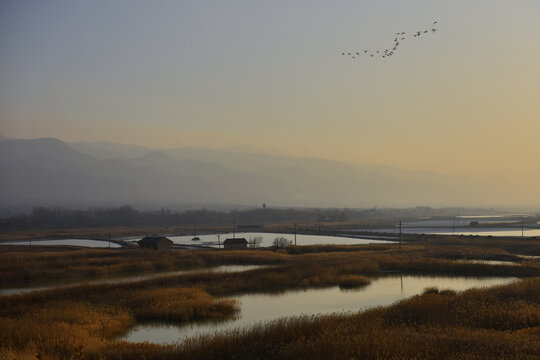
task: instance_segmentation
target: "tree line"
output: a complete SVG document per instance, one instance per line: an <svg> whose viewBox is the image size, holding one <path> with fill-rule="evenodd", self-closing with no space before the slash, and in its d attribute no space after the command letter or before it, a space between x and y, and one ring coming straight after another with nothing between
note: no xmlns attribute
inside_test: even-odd
<svg viewBox="0 0 540 360"><path fill-rule="evenodd" d="M149 226L213 225L232 224L261 224L289 222L298 222L299 224L333 222L356 221L363 225L380 224L385 221L391 222L396 220L421 216L451 216L456 210L452 208L435 209L427 207L420 207L400 209L385 208L359 209L337 208L271 208L267 207L243 210L233 209L229 211L217 211L205 209L179 211L164 208L156 210L139 210L130 205L124 205L116 207L97 207L85 209L74 209L58 207L35 207L30 213L13 215L0 219L0 228L5 230L14 229L76 228L84 228L118 226L140 227Z"/></svg>

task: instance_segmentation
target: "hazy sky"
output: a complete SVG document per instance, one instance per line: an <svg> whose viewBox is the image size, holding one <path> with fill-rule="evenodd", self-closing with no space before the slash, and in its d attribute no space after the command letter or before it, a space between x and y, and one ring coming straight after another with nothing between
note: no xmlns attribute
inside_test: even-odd
<svg viewBox="0 0 540 360"><path fill-rule="evenodd" d="M540 178L540 0L509 0L261 1L149 1L1 0L0 11L0 134L15 137L55 137L68 141L108 141L158 147L196 146L216 148L249 145L290 154L373 164L377 163L463 175L479 179L496 178L531 184ZM389 59L351 58L340 54L345 50L389 48L397 31L411 32L429 27L436 19L439 32L403 41L399 52Z"/></svg>

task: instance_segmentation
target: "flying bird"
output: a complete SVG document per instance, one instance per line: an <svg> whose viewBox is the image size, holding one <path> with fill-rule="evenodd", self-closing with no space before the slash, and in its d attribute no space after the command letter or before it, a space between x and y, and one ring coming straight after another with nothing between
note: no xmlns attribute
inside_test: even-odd
<svg viewBox="0 0 540 360"><path fill-rule="evenodd" d="M392 50L387 49L383 50L358 50L358 52L350 52L346 53L341 51L342 55L348 55L355 59L359 58L362 52L367 55L373 58L377 55L377 57L385 58L393 56L400 45L400 41L407 39L405 36L406 32L405 31L394 33L398 36L394 38L394 42ZM418 38L424 34L428 34L431 30L431 33L436 33L437 29L434 25L438 24L438 21L434 21L432 27L430 27L426 30L420 30L413 33L414 38Z"/></svg>

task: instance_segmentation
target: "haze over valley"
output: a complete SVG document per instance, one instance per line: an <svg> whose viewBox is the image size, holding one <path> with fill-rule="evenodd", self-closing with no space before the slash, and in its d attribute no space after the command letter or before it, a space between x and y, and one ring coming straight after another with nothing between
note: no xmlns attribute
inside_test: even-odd
<svg viewBox="0 0 540 360"><path fill-rule="evenodd" d="M429 206L501 206L534 205L538 201L522 188L482 183L462 177L443 175L431 172L405 170L389 166L362 165L312 158L305 158L250 152L215 150L196 148L151 149L140 146L85 142L67 143L51 138L25 140L3 138L0 142L0 165L3 171L0 177L0 195L4 206L24 207L34 205L95 206L109 206L129 203L146 207L177 206L260 206L264 203L272 206L331 207L363 207L384 206L388 207Z"/></svg>

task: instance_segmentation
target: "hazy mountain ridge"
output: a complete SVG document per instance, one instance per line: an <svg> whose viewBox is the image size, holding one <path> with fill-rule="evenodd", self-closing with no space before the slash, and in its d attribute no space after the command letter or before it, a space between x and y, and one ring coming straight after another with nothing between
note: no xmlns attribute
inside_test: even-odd
<svg viewBox="0 0 540 360"><path fill-rule="evenodd" d="M280 206L329 206L360 207L383 206L454 206L493 205L489 202L492 189L467 179L422 171L403 170L383 165L357 165L322 159L300 158L251 152L247 153L191 148L167 149L149 149L141 146L106 143L80 143L68 144L56 139L19 140L2 138L0 142L0 165L2 169L0 180L0 197L8 203L35 202L37 206L44 201L61 205L66 202L89 203L156 203L243 204L257 206L264 203Z"/></svg>
<svg viewBox="0 0 540 360"><path fill-rule="evenodd" d="M66 201L83 203L104 200L122 203L150 201L188 203L250 203L257 194L265 191L268 196L283 199L290 197L278 182L255 174L231 171L218 165L204 163L191 160L179 161L161 153L150 153L136 159L108 159L100 160L77 151L56 139L38 139L34 140L9 140L0 142L0 165L3 169L0 184L0 197L11 202L35 200L38 204L41 201L51 202L57 200L60 205Z"/></svg>

